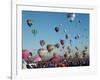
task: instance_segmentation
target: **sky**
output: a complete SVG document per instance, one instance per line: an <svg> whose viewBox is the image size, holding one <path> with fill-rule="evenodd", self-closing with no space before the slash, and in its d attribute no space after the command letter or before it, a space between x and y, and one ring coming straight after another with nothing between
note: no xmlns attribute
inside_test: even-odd
<svg viewBox="0 0 100 80"><path fill-rule="evenodd" d="M62 39L65 40L65 44L64 44L66 48L69 44L69 41L71 38L72 42L72 46L73 50L75 50L74 47L76 46L78 47L80 51L84 49L84 45L85 46L89 47L89 14L81 13L75 13L75 18L71 23L69 20L67 16L68 14L67 12L63 13L65 12L47 12L39 11L41 12L37 11L22 11L22 34L23 38L22 41L23 45L23 49L27 49L31 52L36 51L36 53L38 49L41 48L40 44L40 40L44 40L46 44L44 47L45 49L47 44L53 44L60 43L61 38ZM32 20L32 25L30 28L29 25L27 24L27 20L30 19ZM32 34L32 30L35 30L33 29L37 30L37 34L35 35ZM76 40L75 41L75 36L78 34L80 34L80 38ZM59 32L57 32L55 31L55 27L59 27ZM67 40L65 37L66 33L69 37ZM60 27L59 24L62 24ZM63 31L66 30L66 32ZM66 49L67 48L63 49L66 50ZM58 50L56 49L55 49L56 51ZM80 24L79 22L80 20ZM58 51L59 53L59 50Z"/></svg>

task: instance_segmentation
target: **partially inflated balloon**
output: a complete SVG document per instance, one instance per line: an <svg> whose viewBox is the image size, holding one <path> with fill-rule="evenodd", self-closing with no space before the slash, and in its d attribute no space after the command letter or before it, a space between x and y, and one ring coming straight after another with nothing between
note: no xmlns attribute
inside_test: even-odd
<svg viewBox="0 0 100 80"><path fill-rule="evenodd" d="M48 44L47 47L48 52L50 52L54 49L54 45L50 44Z"/></svg>
<svg viewBox="0 0 100 80"><path fill-rule="evenodd" d="M27 23L30 28L32 25L32 20L31 19L27 19Z"/></svg>

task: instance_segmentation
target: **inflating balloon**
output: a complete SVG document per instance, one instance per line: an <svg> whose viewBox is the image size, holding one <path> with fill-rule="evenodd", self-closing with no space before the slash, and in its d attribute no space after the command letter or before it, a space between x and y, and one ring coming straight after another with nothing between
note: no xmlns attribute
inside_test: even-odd
<svg viewBox="0 0 100 80"><path fill-rule="evenodd" d="M31 19L27 19L27 23L30 28L32 25L32 20Z"/></svg>
<svg viewBox="0 0 100 80"><path fill-rule="evenodd" d="M58 32L59 32L59 27L55 27L55 31Z"/></svg>
<svg viewBox="0 0 100 80"><path fill-rule="evenodd" d="M47 47L48 52L50 52L54 49L54 45L50 44L48 44Z"/></svg>
<svg viewBox="0 0 100 80"><path fill-rule="evenodd" d="M75 17L76 17L75 13L68 13L67 18L68 18L70 22L74 21Z"/></svg>
<svg viewBox="0 0 100 80"><path fill-rule="evenodd" d="M40 40L40 45L43 46L45 45L45 41L44 40Z"/></svg>
<svg viewBox="0 0 100 80"><path fill-rule="evenodd" d="M35 36L37 34L37 30L36 29L32 29L32 34Z"/></svg>

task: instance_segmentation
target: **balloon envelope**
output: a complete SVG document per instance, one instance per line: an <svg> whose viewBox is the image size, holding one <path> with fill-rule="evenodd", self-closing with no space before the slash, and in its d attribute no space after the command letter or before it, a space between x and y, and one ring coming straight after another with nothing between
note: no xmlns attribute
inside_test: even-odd
<svg viewBox="0 0 100 80"><path fill-rule="evenodd" d="M32 20L31 19L27 19L27 23L30 28L32 25Z"/></svg>
<svg viewBox="0 0 100 80"><path fill-rule="evenodd" d="M38 56L33 57L33 62L37 62L42 61L41 57L37 55Z"/></svg>
<svg viewBox="0 0 100 80"><path fill-rule="evenodd" d="M54 49L54 45L50 44L48 44L47 47L48 52L50 52Z"/></svg>
<svg viewBox="0 0 100 80"><path fill-rule="evenodd" d="M39 56L44 57L47 53L49 51L45 50L47 49L42 48L38 49L38 55L41 55Z"/></svg>
<svg viewBox="0 0 100 80"><path fill-rule="evenodd" d="M68 18L70 22L74 21L75 17L76 17L75 13L68 13L67 18Z"/></svg>
<svg viewBox="0 0 100 80"><path fill-rule="evenodd" d="M61 45L64 45L65 40L64 42L64 40L60 40Z"/></svg>
<svg viewBox="0 0 100 80"><path fill-rule="evenodd" d="M40 40L40 45L43 46L45 45L45 41L44 40Z"/></svg>
<svg viewBox="0 0 100 80"><path fill-rule="evenodd" d="M22 59L25 59L23 60L28 61L29 54L29 50L25 49L23 50L22 51Z"/></svg>
<svg viewBox="0 0 100 80"><path fill-rule="evenodd" d="M56 46L54 47L59 48L60 46L60 44L58 43L54 45Z"/></svg>
<svg viewBox="0 0 100 80"><path fill-rule="evenodd" d="M68 35L66 33L65 38L68 39Z"/></svg>
<svg viewBox="0 0 100 80"><path fill-rule="evenodd" d="M58 32L59 32L59 27L55 27L55 31Z"/></svg>
<svg viewBox="0 0 100 80"><path fill-rule="evenodd" d="M37 30L36 29L32 29L32 34L35 35L37 34Z"/></svg>

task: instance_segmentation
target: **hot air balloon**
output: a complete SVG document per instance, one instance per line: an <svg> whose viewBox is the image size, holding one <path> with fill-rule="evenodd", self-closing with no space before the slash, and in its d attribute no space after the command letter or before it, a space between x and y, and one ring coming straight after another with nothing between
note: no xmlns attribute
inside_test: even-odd
<svg viewBox="0 0 100 80"><path fill-rule="evenodd" d="M35 36L37 34L37 30L36 29L32 29L32 34Z"/></svg>
<svg viewBox="0 0 100 80"><path fill-rule="evenodd" d="M81 23L80 19L78 22L79 23Z"/></svg>
<svg viewBox="0 0 100 80"><path fill-rule="evenodd" d="M54 45L56 46L54 47L59 48L60 46L60 44L58 43Z"/></svg>
<svg viewBox="0 0 100 80"><path fill-rule="evenodd" d="M78 52L78 47L76 46L75 47L75 48Z"/></svg>
<svg viewBox="0 0 100 80"><path fill-rule="evenodd" d="M44 40L40 40L40 45L43 46L45 45L45 41Z"/></svg>
<svg viewBox="0 0 100 80"><path fill-rule="evenodd" d="M75 17L76 17L75 13L68 13L67 17L70 22L74 21Z"/></svg>
<svg viewBox="0 0 100 80"><path fill-rule="evenodd" d="M38 62L42 61L41 57L38 55L33 57L33 62L37 63Z"/></svg>
<svg viewBox="0 0 100 80"><path fill-rule="evenodd" d="M65 34L67 31L65 28L64 30Z"/></svg>
<svg viewBox="0 0 100 80"><path fill-rule="evenodd" d="M47 49L41 48L39 49L38 50L38 54L40 57L44 57L47 53L49 51L45 50Z"/></svg>
<svg viewBox="0 0 100 80"><path fill-rule="evenodd" d="M75 37L76 40L80 38L80 34L77 34Z"/></svg>
<svg viewBox="0 0 100 80"><path fill-rule="evenodd" d="M32 25L32 20L31 19L27 19L27 24L30 28Z"/></svg>
<svg viewBox="0 0 100 80"><path fill-rule="evenodd" d="M69 45L67 48L69 55L71 53L71 49Z"/></svg>
<svg viewBox="0 0 100 80"><path fill-rule="evenodd" d="M67 35L66 33L65 38L68 39L68 34Z"/></svg>
<svg viewBox="0 0 100 80"><path fill-rule="evenodd" d="M49 61L55 64L57 64L61 61L61 57L58 55L56 54L58 53L53 53L53 56Z"/></svg>
<svg viewBox="0 0 100 80"><path fill-rule="evenodd" d="M55 27L55 31L58 32L59 32L59 27Z"/></svg>
<svg viewBox="0 0 100 80"><path fill-rule="evenodd" d="M76 35L75 38L76 39L77 39Z"/></svg>
<svg viewBox="0 0 100 80"><path fill-rule="evenodd" d="M61 45L64 45L65 41L64 40L60 40Z"/></svg>
<svg viewBox="0 0 100 80"><path fill-rule="evenodd" d="M23 60L28 61L29 55L29 50L25 49L23 50L22 51L22 59L25 59Z"/></svg>
<svg viewBox="0 0 100 80"><path fill-rule="evenodd" d="M84 47L86 51L88 48L87 46Z"/></svg>
<svg viewBox="0 0 100 80"><path fill-rule="evenodd" d="M72 47L72 40L70 38L69 42L70 40L70 44Z"/></svg>
<svg viewBox="0 0 100 80"><path fill-rule="evenodd" d="M80 34L77 34L77 38L79 39L80 38Z"/></svg>
<svg viewBox="0 0 100 80"><path fill-rule="evenodd" d="M48 44L47 47L48 52L50 52L54 49L54 45L50 44Z"/></svg>
<svg viewBox="0 0 100 80"><path fill-rule="evenodd" d="M62 24L59 24L59 26L62 26Z"/></svg>

